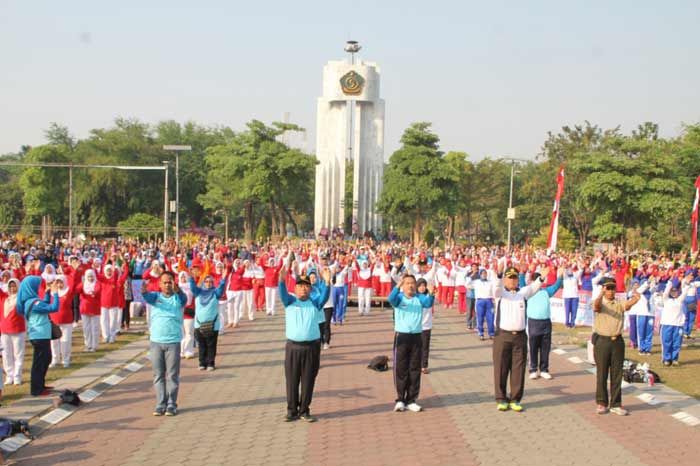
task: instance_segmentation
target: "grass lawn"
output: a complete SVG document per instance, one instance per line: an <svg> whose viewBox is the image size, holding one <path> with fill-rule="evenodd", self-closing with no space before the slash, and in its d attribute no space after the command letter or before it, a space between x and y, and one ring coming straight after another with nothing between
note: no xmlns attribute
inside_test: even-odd
<svg viewBox="0 0 700 466"><path fill-rule="evenodd" d="M700 399L700 339L684 339L679 359L680 367L664 367L661 358L661 347L659 337L655 335L651 356L640 356L637 351L629 347L629 339L626 334L625 341L627 345L625 358L637 362L647 362L652 370L658 374L665 385L693 397ZM553 345L568 344L577 345L581 347L586 347L586 343L591 332L590 327L577 327L573 329L568 329L562 324L553 323Z"/></svg>
<svg viewBox="0 0 700 466"><path fill-rule="evenodd" d="M144 332L131 330L127 333L123 333L118 336L116 342L110 344L100 343L98 348L95 352L91 353L84 351L82 328L78 325L73 331L71 365L69 368L64 368L61 364L48 370L46 380L46 385L52 385L52 382L67 376L72 372L88 365L101 358L110 352L118 349L134 341L144 338ZM18 386L12 385L5 385L2 391L2 404L7 405L29 394L30 388L30 371L32 363L33 351L31 344L27 341L26 345L22 381L22 385Z"/></svg>

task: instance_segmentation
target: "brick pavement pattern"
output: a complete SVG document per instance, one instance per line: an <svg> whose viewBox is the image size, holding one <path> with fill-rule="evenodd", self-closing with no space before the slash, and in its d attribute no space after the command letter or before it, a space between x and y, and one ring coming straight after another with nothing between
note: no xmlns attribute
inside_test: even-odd
<svg viewBox="0 0 700 466"><path fill-rule="evenodd" d="M198 372L196 359L182 362L179 416L172 418L150 416L155 403L148 366L110 390L18 452L14 458L20 465L235 465L536 465L696 465L695 447L700 439L700 429L683 425L663 411L627 395L622 401L632 412L627 418L594 415L594 377L563 358L552 355L553 380L526 381L523 413L495 411L491 345L466 332L462 318L450 309L436 312L431 349L430 374L422 377L420 403L426 411L419 413L392 413L395 395L392 372L378 373L365 368L373 355L392 355L392 312L373 310L369 317L358 317L351 307L345 326L335 326L331 350L323 351L311 410L320 422L281 422L286 411L284 380L284 315L243 323L240 328L228 332L220 339L216 372Z"/></svg>

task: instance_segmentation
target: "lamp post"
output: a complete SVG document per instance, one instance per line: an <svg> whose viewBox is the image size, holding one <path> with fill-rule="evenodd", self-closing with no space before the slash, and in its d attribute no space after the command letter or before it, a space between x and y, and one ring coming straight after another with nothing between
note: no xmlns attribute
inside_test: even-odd
<svg viewBox="0 0 700 466"><path fill-rule="evenodd" d="M176 187L175 200L176 208L175 217L176 233L176 241L180 242L179 241L179 156L180 152L191 151L191 145L164 145L162 150L170 151L174 151L176 154L176 162L175 169Z"/></svg>
<svg viewBox="0 0 700 466"><path fill-rule="evenodd" d="M514 176L516 173L515 164L521 162L529 162L529 160L520 158L509 157L505 157L498 160L505 161L511 161L510 187L509 196L509 204L507 214L508 225L507 240L507 250L510 251L511 247L511 240L512 222L515 218L515 212L512 205L513 197Z"/></svg>
<svg viewBox="0 0 700 466"><path fill-rule="evenodd" d="M164 191L164 211L163 215L164 227L164 244L167 240L168 234L168 211L169 207L168 198L168 175L169 161L161 161L164 165L165 174Z"/></svg>

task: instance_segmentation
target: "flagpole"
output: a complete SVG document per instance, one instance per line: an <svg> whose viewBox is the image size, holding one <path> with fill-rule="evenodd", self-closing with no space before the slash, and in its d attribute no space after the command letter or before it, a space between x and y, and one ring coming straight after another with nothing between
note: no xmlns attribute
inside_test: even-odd
<svg viewBox="0 0 700 466"><path fill-rule="evenodd" d="M691 253L695 255L698 251L698 246L697 242L698 234L698 214L700 198L700 176L698 176L695 182L696 193L695 194L695 198L691 215L692 232L691 243Z"/></svg>
<svg viewBox="0 0 700 466"><path fill-rule="evenodd" d="M560 207L560 202L564 187L564 166L562 165L559 169L556 180L557 184L557 189L552 212L552 216L548 238L547 249L548 253L556 250L558 237L558 230Z"/></svg>

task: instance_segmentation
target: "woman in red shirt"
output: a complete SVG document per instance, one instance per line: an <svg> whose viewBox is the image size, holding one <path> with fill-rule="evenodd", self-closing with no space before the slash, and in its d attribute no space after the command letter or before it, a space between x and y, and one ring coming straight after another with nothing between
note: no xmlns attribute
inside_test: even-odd
<svg viewBox="0 0 700 466"><path fill-rule="evenodd" d="M83 325L84 343L86 351L93 352L97 349L99 343L100 323L101 308L100 304L101 296L101 284L98 282L96 272L91 268L86 270L82 282L77 285L76 290L80 298L80 312Z"/></svg>
<svg viewBox="0 0 700 466"><path fill-rule="evenodd" d="M55 281L60 284L60 289L58 293L59 299L59 308L58 312L48 315L52 322L61 328L62 334L61 339L51 340L52 361L48 368L57 366L61 362L65 368L70 367L71 351L72 344L73 316L72 304L75 293L75 284L73 278L73 271L67 272L66 275L57 275Z"/></svg>
<svg viewBox="0 0 700 466"><path fill-rule="evenodd" d="M109 263L104 267L104 274L98 274L97 278L100 282L102 286L101 299L101 315L100 322L103 340L107 343L113 343L121 327L122 313L124 302L124 286L129 272L128 265L126 261L120 274L113 264Z"/></svg>
<svg viewBox="0 0 700 466"><path fill-rule="evenodd" d="M0 291L0 328L2 349L3 367L6 375L5 384L9 384L20 385L22 374L26 335L26 324L25 319L16 312L17 293L19 288L19 281L13 278L8 281L7 292Z"/></svg>

